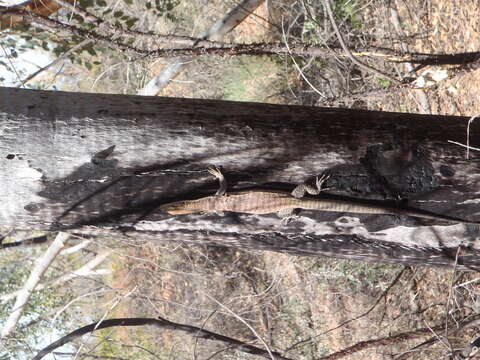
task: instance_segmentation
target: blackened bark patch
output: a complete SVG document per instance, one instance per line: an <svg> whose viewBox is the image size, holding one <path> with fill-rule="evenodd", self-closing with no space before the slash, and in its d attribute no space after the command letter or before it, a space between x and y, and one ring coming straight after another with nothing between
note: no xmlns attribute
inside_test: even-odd
<svg viewBox="0 0 480 360"><path fill-rule="evenodd" d="M406 199L433 191L439 186L440 181L428 156L428 152L417 145L406 147L401 147L390 144L380 144L367 147L365 153L359 163L345 164L339 165L325 171L330 176L324 184L327 189L349 196L360 196L364 198L386 200L393 200ZM307 181L314 186L315 177Z"/></svg>
<svg viewBox="0 0 480 360"><path fill-rule="evenodd" d="M452 177L455 175L455 171L452 167L445 165L441 165L439 170L440 170L441 175L447 177Z"/></svg>
<svg viewBox="0 0 480 360"><path fill-rule="evenodd" d="M67 203L74 201L78 201L85 197L85 195L96 192L114 179L119 177L125 170L118 167L118 160L112 159L107 161L103 159L102 166L92 163L86 163L79 167L69 175L62 179L51 180L44 177L42 180L44 188L38 195L56 202Z"/></svg>
<svg viewBox="0 0 480 360"><path fill-rule="evenodd" d="M388 197L397 198L408 198L413 195L427 193L438 187L439 181L426 149L417 144L406 146L398 146L391 144L381 144L367 147L365 157L360 160L369 173L370 177L383 186L384 192Z"/></svg>

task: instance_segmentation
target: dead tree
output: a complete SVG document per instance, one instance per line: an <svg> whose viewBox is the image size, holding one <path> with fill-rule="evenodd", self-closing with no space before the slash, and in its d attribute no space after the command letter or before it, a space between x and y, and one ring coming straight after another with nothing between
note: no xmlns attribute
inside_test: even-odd
<svg viewBox="0 0 480 360"><path fill-rule="evenodd" d="M465 149L448 141L465 142L468 117L440 116L209 100L54 92L0 88L1 147L0 200L0 226L6 228L49 230L66 230L87 236L113 236L120 238L181 241L242 248L263 249L313 256L322 256L394 263L451 266L455 264L461 269L475 269L480 266L478 225L428 220L403 216L355 214L303 210L298 218L285 225L276 214L254 215L235 213L214 214L168 215L158 210L159 206L177 200L193 199L213 194L219 185L205 169L211 165L223 166L231 190L259 187L288 190L312 176L325 172L330 173L323 196L374 201L415 208L477 221L479 155L473 151L467 159ZM478 126L473 122L470 130L471 146L478 142Z"/></svg>

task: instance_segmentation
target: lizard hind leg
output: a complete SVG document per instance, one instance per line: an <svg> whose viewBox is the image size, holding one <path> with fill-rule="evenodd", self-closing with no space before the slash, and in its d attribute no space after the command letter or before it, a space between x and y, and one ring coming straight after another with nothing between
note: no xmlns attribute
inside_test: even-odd
<svg viewBox="0 0 480 360"><path fill-rule="evenodd" d="M300 213L300 209L296 208L293 209L289 208L287 209L283 209L279 211L278 212L278 216L282 218L280 222L284 225L286 225L300 216L297 215Z"/></svg>
<svg viewBox="0 0 480 360"><path fill-rule="evenodd" d="M217 196L221 196L225 195L227 188L228 185L226 180L220 168L216 166L212 166L207 169L209 173L216 177L219 181L219 188L216 193Z"/></svg>

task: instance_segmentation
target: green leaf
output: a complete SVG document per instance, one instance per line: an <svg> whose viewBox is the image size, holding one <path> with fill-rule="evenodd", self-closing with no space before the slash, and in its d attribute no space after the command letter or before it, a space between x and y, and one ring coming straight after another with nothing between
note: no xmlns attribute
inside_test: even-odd
<svg viewBox="0 0 480 360"><path fill-rule="evenodd" d="M94 47L88 47L85 49L90 55L95 56L97 55L96 51L92 48Z"/></svg>
<svg viewBox="0 0 480 360"><path fill-rule="evenodd" d="M94 44L92 43L89 44L83 47L83 51L85 51L92 56L96 56L97 54L95 50L94 49Z"/></svg>
<svg viewBox="0 0 480 360"><path fill-rule="evenodd" d="M63 53L67 51L67 47L63 45L58 45L60 46L56 46L53 50L54 54L58 56Z"/></svg>
<svg viewBox="0 0 480 360"><path fill-rule="evenodd" d="M101 7L106 7L107 5L106 1L104 0L96 0L97 5Z"/></svg>
<svg viewBox="0 0 480 360"><path fill-rule="evenodd" d="M123 16L124 13L121 11L115 11L113 15L114 17L118 18L122 16Z"/></svg>
<svg viewBox="0 0 480 360"><path fill-rule="evenodd" d="M85 8L94 6L94 0L79 0L79 3L82 8Z"/></svg>
<svg viewBox="0 0 480 360"><path fill-rule="evenodd" d="M130 18L130 19L125 22L125 23L127 27L127 28L131 28L139 19L134 18Z"/></svg>

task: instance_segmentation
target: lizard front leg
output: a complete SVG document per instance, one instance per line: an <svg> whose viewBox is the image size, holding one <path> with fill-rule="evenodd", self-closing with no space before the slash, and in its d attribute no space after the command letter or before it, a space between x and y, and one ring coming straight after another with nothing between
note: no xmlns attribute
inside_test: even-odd
<svg viewBox="0 0 480 360"><path fill-rule="evenodd" d="M296 198L301 198L305 196L305 192L311 195L317 195L322 191L326 189L323 186L325 182L330 176L330 174L322 174L321 176L317 176L315 179L315 187L307 183L303 183L297 186L290 194Z"/></svg>
<svg viewBox="0 0 480 360"><path fill-rule="evenodd" d="M296 198L301 198L305 196L305 193L309 193L311 195L318 195L322 191L326 189L322 187L324 183L330 176L330 174L323 174L320 176L315 176L315 187L307 183L303 183L298 185L291 193L292 196ZM298 217L300 209L285 209L280 211L278 215L282 217L282 222L285 226L291 221Z"/></svg>
<svg viewBox="0 0 480 360"><path fill-rule="evenodd" d="M223 196L225 195L227 190L228 184L220 168L216 166L212 166L207 169L209 173L219 180L219 188L215 194L215 196ZM217 215L224 216L224 212L220 210L216 210L214 211Z"/></svg>
<svg viewBox="0 0 480 360"><path fill-rule="evenodd" d="M226 194L226 192L228 185L226 180L219 167L215 166L212 166L207 169L209 173L216 177L219 181L219 188L216 193L215 195L220 196L222 196Z"/></svg>

